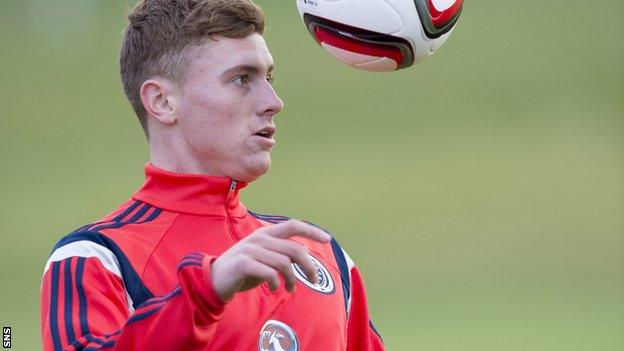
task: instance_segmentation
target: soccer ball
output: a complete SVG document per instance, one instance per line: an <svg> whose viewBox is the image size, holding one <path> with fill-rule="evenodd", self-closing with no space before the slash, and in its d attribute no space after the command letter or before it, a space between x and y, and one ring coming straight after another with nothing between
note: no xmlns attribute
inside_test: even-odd
<svg viewBox="0 0 624 351"><path fill-rule="evenodd" d="M314 39L327 51L350 66L369 71L392 71L409 67L430 56L440 48L455 27L463 7L463 0L297 0L298 10L304 22Z"/></svg>

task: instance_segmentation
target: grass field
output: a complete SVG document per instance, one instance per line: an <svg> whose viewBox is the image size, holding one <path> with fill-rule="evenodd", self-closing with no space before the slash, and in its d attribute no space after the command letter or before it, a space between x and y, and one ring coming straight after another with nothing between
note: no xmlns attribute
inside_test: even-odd
<svg viewBox="0 0 624 351"><path fill-rule="evenodd" d="M299 20L294 1L259 0L268 17L267 40L277 64L276 88L285 102L284 112L277 117L278 132L271 173L242 192L245 203L257 212L282 214L307 219L332 230L360 266L367 280L372 317L390 350L469 351L562 350L624 351L624 44L624 2L617 0L594 1L468 1L458 27L439 53L416 67L392 74L374 74L352 70L325 54L312 40ZM129 1L75 0L4 0L0 2L0 164L0 248L0 324L13 327L14 350L39 350L39 282L49 249L60 236L99 217L129 196L142 183L142 167L148 159L146 144L118 83L117 54Z"/></svg>

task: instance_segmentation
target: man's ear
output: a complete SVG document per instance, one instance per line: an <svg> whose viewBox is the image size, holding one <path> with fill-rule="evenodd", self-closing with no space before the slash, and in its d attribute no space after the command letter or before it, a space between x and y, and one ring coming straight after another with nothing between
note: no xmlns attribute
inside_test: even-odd
<svg viewBox="0 0 624 351"><path fill-rule="evenodd" d="M152 117L166 125L173 125L176 121L176 117L174 114L174 105L176 89L173 83L165 79L149 79L143 83L140 89L140 97L143 105L147 113L148 117Z"/></svg>

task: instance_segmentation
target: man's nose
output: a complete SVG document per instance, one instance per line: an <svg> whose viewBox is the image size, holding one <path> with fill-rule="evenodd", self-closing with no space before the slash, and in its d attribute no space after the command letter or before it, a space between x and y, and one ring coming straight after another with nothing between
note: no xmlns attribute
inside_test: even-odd
<svg viewBox="0 0 624 351"><path fill-rule="evenodd" d="M279 97L276 92L273 86L267 81L265 87L262 99L261 110L260 114L265 115L274 115L278 113L283 109L284 105L283 101Z"/></svg>

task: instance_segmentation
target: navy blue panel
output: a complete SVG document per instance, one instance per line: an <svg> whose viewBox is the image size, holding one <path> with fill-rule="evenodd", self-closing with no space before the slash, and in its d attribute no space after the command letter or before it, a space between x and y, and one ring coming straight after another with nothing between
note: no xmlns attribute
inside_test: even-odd
<svg viewBox="0 0 624 351"><path fill-rule="evenodd" d="M370 327L374 332L380 339L382 342L383 344L383 339L378 331L375 327L371 320L369 318L369 325Z"/></svg>
<svg viewBox="0 0 624 351"><path fill-rule="evenodd" d="M145 301L153 297L153 295L149 290L142 282L139 276L132 266L128 258L113 240L98 232L87 230L76 232L69 235L60 240L53 248L51 252L63 246L73 242L84 240L90 241L108 248L116 257L119 262L122 276L125 285L130 296L133 301L133 306L135 309Z"/></svg>
<svg viewBox="0 0 624 351"><path fill-rule="evenodd" d="M50 324L51 334L55 351L61 351L62 349L58 326L58 298L59 288L60 262L53 262L52 265L51 291L50 314Z"/></svg>
<svg viewBox="0 0 624 351"><path fill-rule="evenodd" d="M130 296L132 297L133 302L133 306L135 309L143 303L151 298L155 297L154 296L148 288L139 280L139 284L135 294Z"/></svg>
<svg viewBox="0 0 624 351"><path fill-rule="evenodd" d="M89 333L87 315L87 304L86 297L84 289L82 282L84 273L84 266L86 258L82 257L79 257L76 268L76 289L78 294L79 302L79 317L82 335L88 335Z"/></svg>
<svg viewBox="0 0 624 351"><path fill-rule="evenodd" d="M343 252L339 244L336 239L332 237L331 244L333 251L335 257L337 262L341 277L345 306L345 310L348 310L348 302L350 295L350 274L347 262Z"/></svg>
<svg viewBox="0 0 624 351"><path fill-rule="evenodd" d="M71 266L73 258L73 256L63 261L64 267L64 284L65 282L64 297L65 307L64 311L65 327L69 344L73 343L76 340L73 325L72 307L73 303L72 299L73 295L73 279L71 270Z"/></svg>

